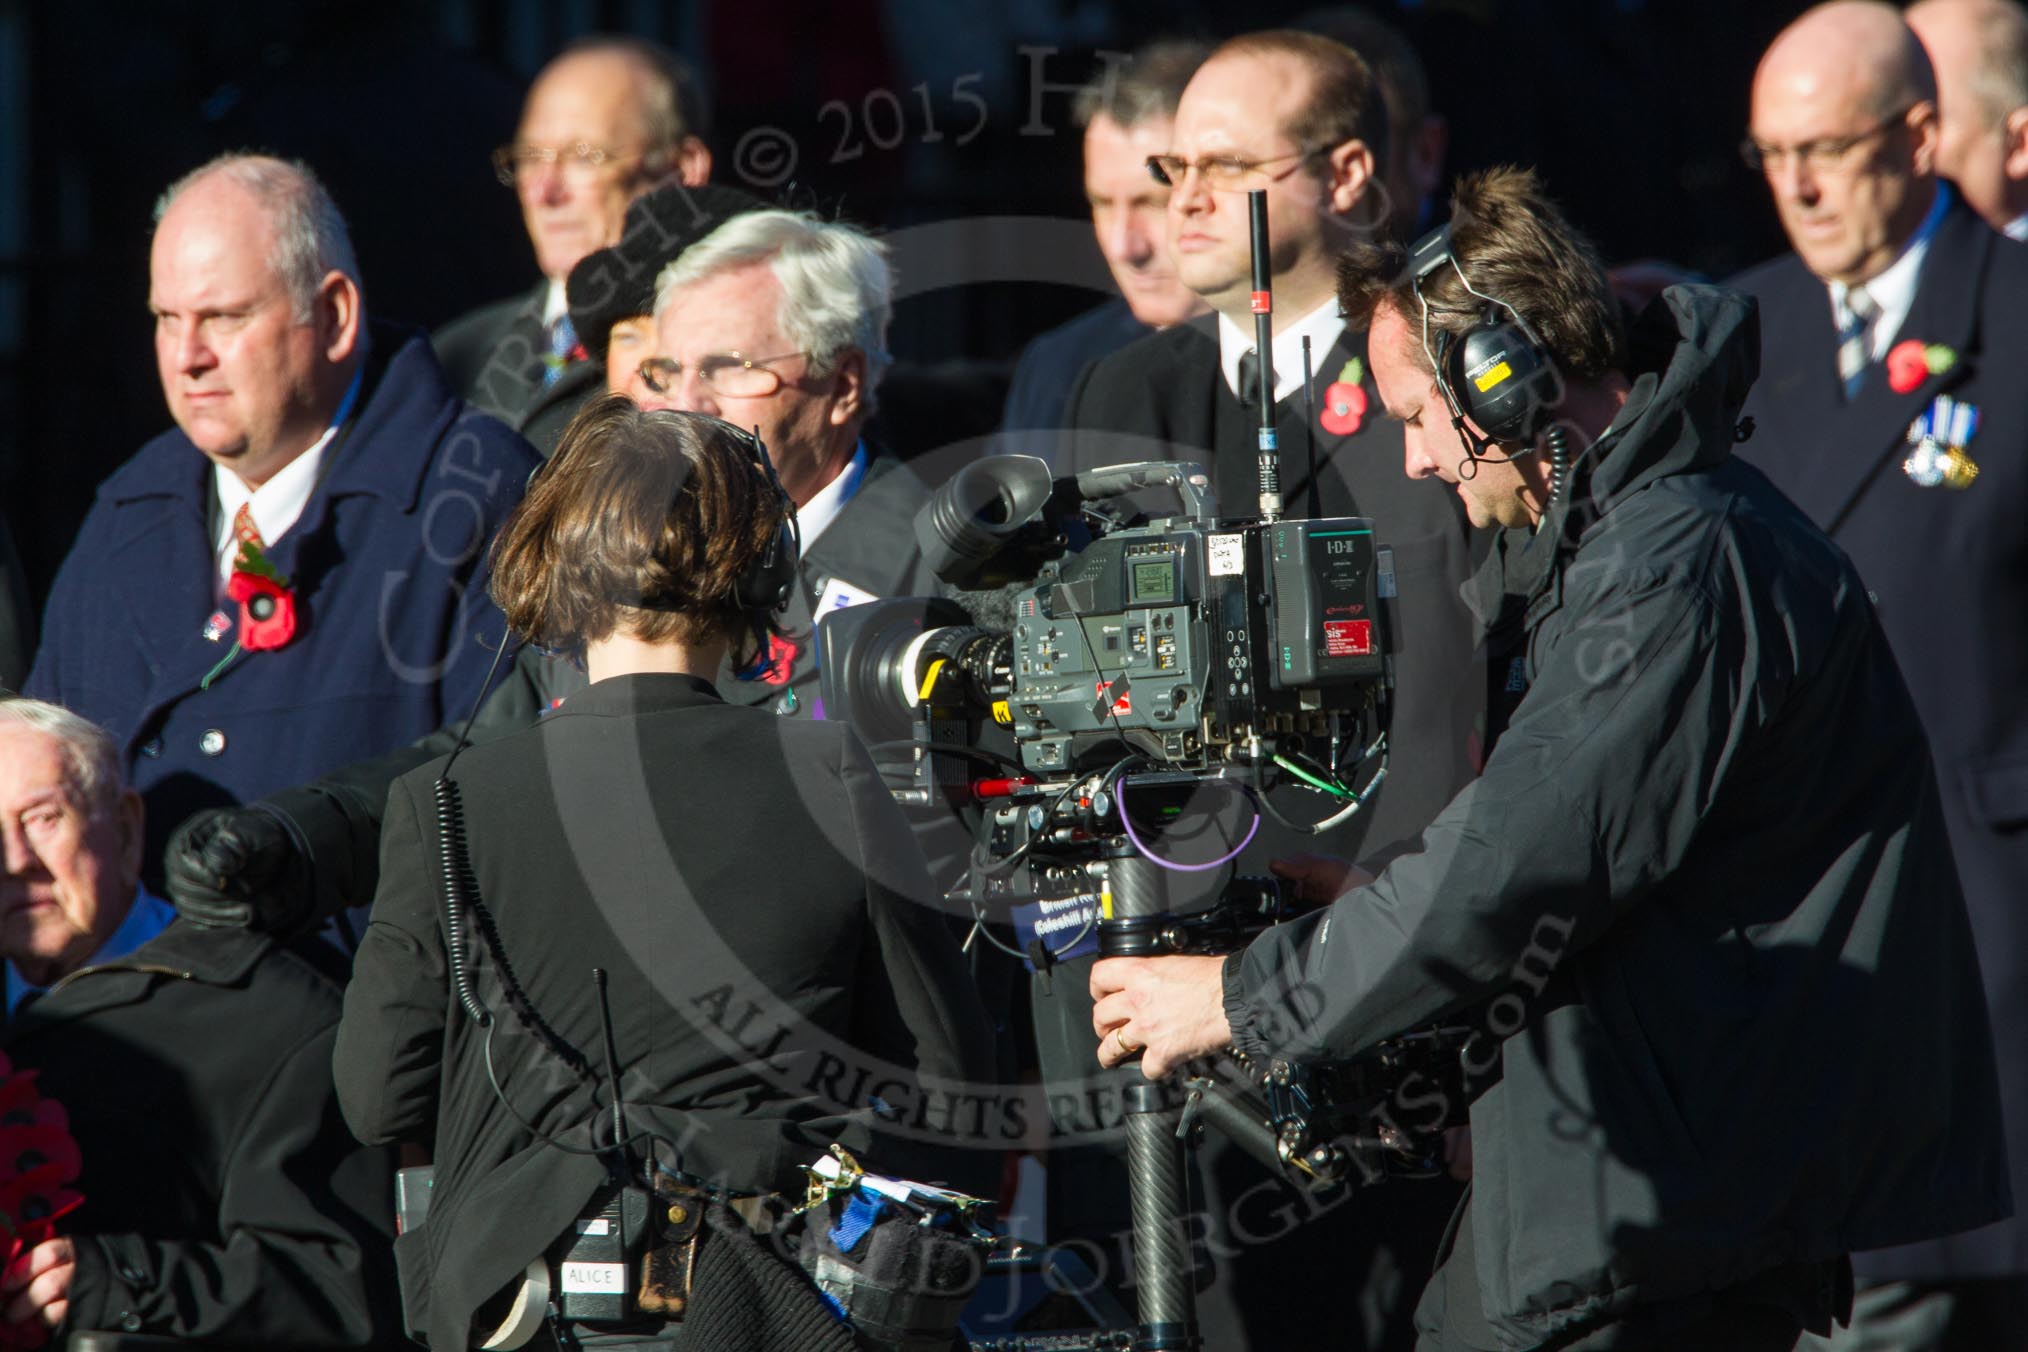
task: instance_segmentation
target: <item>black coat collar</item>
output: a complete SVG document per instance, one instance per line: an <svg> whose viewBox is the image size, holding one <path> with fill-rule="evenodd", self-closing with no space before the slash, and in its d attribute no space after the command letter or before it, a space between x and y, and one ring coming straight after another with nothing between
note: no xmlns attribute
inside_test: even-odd
<svg viewBox="0 0 2028 1352"><path fill-rule="evenodd" d="M122 957L88 965L54 983L50 989L8 1025L9 1035L39 1025L66 1021L143 999L159 980L188 981L215 987L232 988L246 986L255 967L277 946L275 939L252 930L202 927L177 918L158 936Z"/></svg>
<svg viewBox="0 0 2028 1352"><path fill-rule="evenodd" d="M712 681L692 675L668 673L643 673L610 677L590 684L573 694L548 717L552 719L569 716L622 717L725 704Z"/></svg>

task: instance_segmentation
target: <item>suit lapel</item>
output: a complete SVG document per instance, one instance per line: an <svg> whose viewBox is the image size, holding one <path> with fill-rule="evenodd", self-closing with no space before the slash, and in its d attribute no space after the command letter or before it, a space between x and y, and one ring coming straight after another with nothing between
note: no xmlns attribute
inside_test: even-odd
<svg viewBox="0 0 2028 1352"><path fill-rule="evenodd" d="M1884 361L1870 365L1858 396L1846 402L1836 380L1835 332L1823 285L1797 265L1790 286L1770 297L1770 306L1788 315L1789 340L1779 347L1792 355L1785 365L1763 377L1764 397L1755 402L1783 455L1797 461L1790 495L1828 533L1834 532L1860 496L1880 474L1907 454L1907 430L1935 398L1969 378L1977 360L1978 295L1995 237L1960 201L1945 216L1925 255L1913 306L1894 338L1895 347L1909 340L1951 348L1957 360L1947 370L1929 373L1918 386L1902 394L1893 390Z"/></svg>
<svg viewBox="0 0 2028 1352"><path fill-rule="evenodd" d="M211 602L215 564L206 534L203 506L210 464L188 443L180 447L193 462L189 472L196 491L138 498L121 506L122 534L107 553L106 570L124 581L113 591L126 613L124 628L140 650L150 678L133 728L144 729L159 706L190 689L228 651L231 635L214 642L203 637L206 619L216 604L237 622L237 606L227 601Z"/></svg>
<svg viewBox="0 0 2028 1352"><path fill-rule="evenodd" d="M1771 333L1762 350L1774 357L1758 381L1753 402L1767 442L1786 463L1783 478L1791 496L1813 520L1824 523L1851 448L1824 433L1824 428L1847 411L1836 377L1836 335L1823 285L1792 255L1778 283L1763 290L1761 301L1762 324Z"/></svg>
<svg viewBox="0 0 2028 1352"><path fill-rule="evenodd" d="M817 699L816 670L815 606L827 582L839 582L870 599L887 599L907 594L915 584L914 565L920 555L912 548L914 515L925 495L912 469L888 456L871 452L866 477L826 530L800 561L800 581L778 623L788 637L776 641L775 653L789 658L789 682L719 680L720 690L727 702L752 705L781 700L788 685L804 692L796 697L798 704Z"/></svg>
<svg viewBox="0 0 2028 1352"><path fill-rule="evenodd" d="M1907 453L1907 430L1937 395L1969 379L1976 363L1978 298L1995 235L1959 200L1946 215L1924 257L1915 300L1895 339L1896 344L1912 341L1951 348L1956 358L1946 371L1932 372L1914 389L1904 394L1893 391L1883 362L1870 367L1860 393L1829 426L1832 440L1847 444L1855 454L1851 469L1829 483L1822 520L1827 533L1834 532L1861 493L1891 463L1898 463Z"/></svg>
<svg viewBox="0 0 2028 1352"><path fill-rule="evenodd" d="M1368 402L1365 411L1350 431L1332 433L1321 420L1330 414L1329 392L1356 356L1364 366L1364 333L1347 329L1314 366L1314 407L1307 407L1301 390L1282 404L1278 417L1283 463L1284 498L1292 513L1308 514L1307 499L1312 478L1308 466L1310 445L1314 444L1317 475L1345 471L1337 457L1358 454L1352 444L1361 431L1382 416L1377 395L1366 387L1366 372L1359 371Z"/></svg>
<svg viewBox="0 0 2028 1352"><path fill-rule="evenodd" d="M562 371L555 382L545 386L538 382L527 404L515 422L515 430L524 432L543 414L559 404L567 402L578 403L596 396L605 381L603 367L588 360L571 362Z"/></svg>

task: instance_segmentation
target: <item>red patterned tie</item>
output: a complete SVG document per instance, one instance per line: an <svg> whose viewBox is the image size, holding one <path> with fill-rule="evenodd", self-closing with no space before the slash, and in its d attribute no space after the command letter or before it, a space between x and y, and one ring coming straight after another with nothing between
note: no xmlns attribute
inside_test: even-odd
<svg viewBox="0 0 2028 1352"><path fill-rule="evenodd" d="M252 516L249 503L242 503L237 510L233 523L233 532L236 539L242 545L251 544L258 550L265 551L265 542Z"/></svg>

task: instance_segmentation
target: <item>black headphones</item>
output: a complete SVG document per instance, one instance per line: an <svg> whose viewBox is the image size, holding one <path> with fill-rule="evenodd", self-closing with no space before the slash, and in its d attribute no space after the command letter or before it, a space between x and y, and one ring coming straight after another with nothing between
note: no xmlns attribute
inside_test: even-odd
<svg viewBox="0 0 2028 1352"><path fill-rule="evenodd" d="M773 491L781 511L781 521L765 549L751 561L735 585L735 594L741 608L766 613L781 613L787 606L799 575L800 535L796 506L783 487L757 427L749 430L710 415L690 414L694 417L707 418L742 443L747 449Z"/></svg>
<svg viewBox="0 0 2028 1352"><path fill-rule="evenodd" d="M757 658L734 674L743 680L753 680L767 673L770 663L768 617L786 609L799 576L800 536L796 505L783 486L757 428L746 429L714 415L688 411L656 410L671 415L706 422L741 445L774 494L782 515L773 537L735 581L732 594L739 608L749 614L757 645ZM550 470L554 458L539 463L528 477L530 490ZM678 478L671 498L680 493L689 476L687 466ZM640 598L627 603L649 609L664 609Z"/></svg>
<svg viewBox="0 0 2028 1352"><path fill-rule="evenodd" d="M1440 390L1471 461L1509 461L1531 453L1565 394L1561 376L1535 329L1511 304L1475 290L1451 249L1451 224L1446 224L1421 238L1413 247L1410 262L1413 289L1422 308L1422 341ZM1423 291L1424 280L1448 263L1468 292L1484 304L1477 322L1461 335L1440 329L1432 336L1429 320L1429 302ZM1522 448L1501 457L1487 454L1492 445L1522 443ZM1464 422L1467 416L1485 435L1476 437Z"/></svg>
<svg viewBox="0 0 2028 1352"><path fill-rule="evenodd" d="M732 672L734 678L743 681L759 680L768 674L773 664L768 617L785 611L800 575L800 531L795 504L782 485L757 426L749 430L710 414L688 413L683 416L707 420L743 445L775 494L781 513L781 521L765 548L751 561L734 584L734 596L742 610L748 613L756 646L752 659Z"/></svg>

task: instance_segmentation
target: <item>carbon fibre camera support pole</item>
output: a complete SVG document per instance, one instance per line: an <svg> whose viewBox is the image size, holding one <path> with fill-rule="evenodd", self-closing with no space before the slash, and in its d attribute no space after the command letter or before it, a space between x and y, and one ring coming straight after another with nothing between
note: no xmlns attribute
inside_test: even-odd
<svg viewBox="0 0 2028 1352"><path fill-rule="evenodd" d="M1185 1192L1186 1145L1179 1135L1183 1109L1165 1105L1165 1090L1173 1086L1135 1076L1122 1092L1132 1217L1132 1271L1139 1312L1135 1352L1194 1352L1201 1347L1195 1320L1194 1266L1188 1240L1188 1211ZM1111 918L1126 919L1163 914L1165 907L1156 866L1130 849L1108 859L1107 891Z"/></svg>
<svg viewBox="0 0 2028 1352"><path fill-rule="evenodd" d="M1255 189L1248 192L1251 253L1251 308L1255 321L1255 353L1257 358L1258 460L1259 514L1263 523L1280 521L1284 508L1280 477L1272 346L1272 289L1266 190Z"/></svg>

